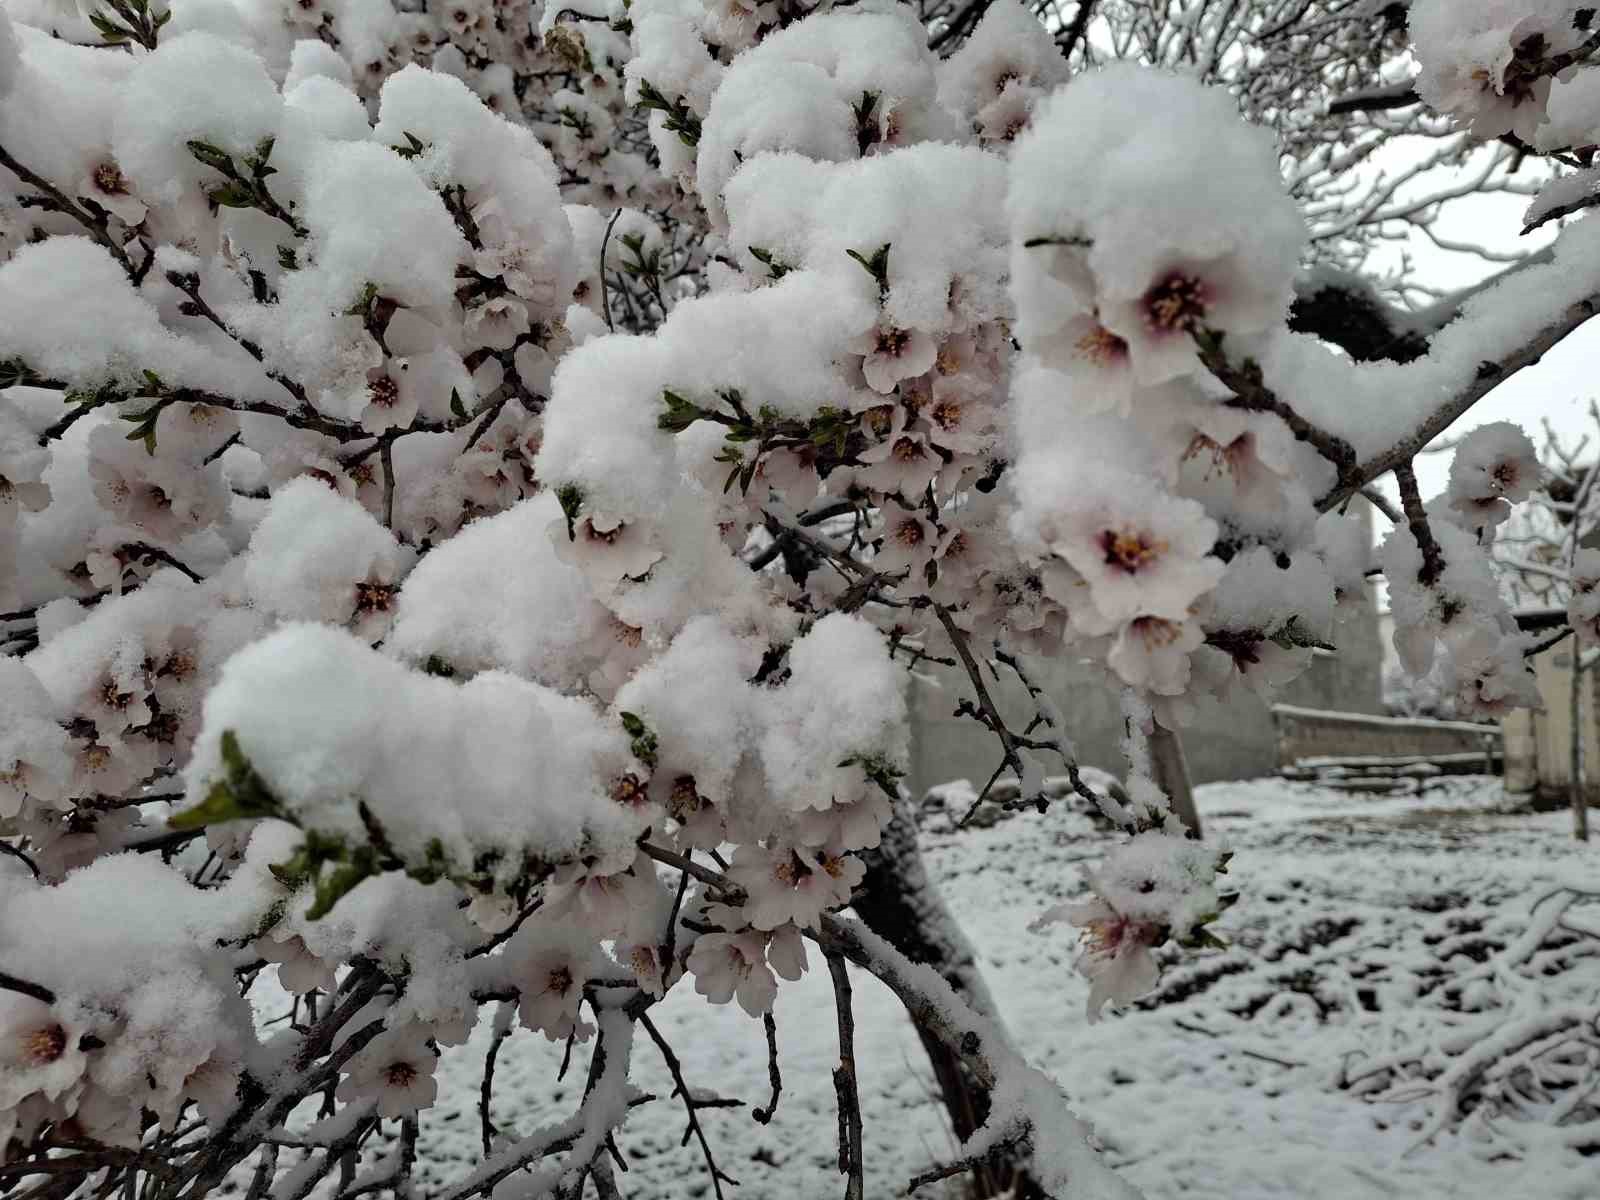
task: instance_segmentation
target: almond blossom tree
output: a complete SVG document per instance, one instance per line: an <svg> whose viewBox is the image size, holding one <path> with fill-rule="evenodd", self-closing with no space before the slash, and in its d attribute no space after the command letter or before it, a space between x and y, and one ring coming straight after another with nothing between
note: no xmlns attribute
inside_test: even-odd
<svg viewBox="0 0 1600 1200"><path fill-rule="evenodd" d="M954 1162L930 1165L910 1188L1009 1161L1039 1195L1132 1198L1055 1082L933 968L845 913L895 818L907 748L907 668L935 655L965 668L963 710L991 734L1017 804L1048 805L1047 770L1119 829L1078 904L1018 916L1078 927L1093 1019L1152 985L1156 945L1206 946L1227 906L1226 852L1190 838L1152 777L1150 742L1208 706L1258 702L1337 640L1369 567L1351 497L1393 472L1404 506L1381 551L1407 667L1435 672L1468 711L1491 714L1537 699L1487 555L1500 514L1527 494L1526 444L1498 430L1462 446L1449 504L1424 506L1409 461L1486 393L1592 316L1600 280L1596 226L1571 220L1552 253L1477 295L1409 361L1361 362L1286 324L1308 236L1273 137L1198 78L1128 61L1075 72L1047 28L1001 2L942 60L910 7L641 1L554 8L119 1L82 13L9 0L0 11L0 710L0 1180L37 1199L88 1192L189 1200L236 1179L251 1200L409 1191L439 1063L493 1005L495 1045L518 1030L590 1049L583 1098L567 1120L534 1132L496 1129L486 1066L482 1160L443 1186L445 1197L620 1195L610 1156L638 1104L679 1103L717 1195L727 1180L697 1114L706 1106L650 1012L675 987L761 1019L778 1080L772 1002L781 984L825 965L838 1003L839 1169L847 1197L866 1193L849 969L879 979L987 1097ZM1411 17L1425 100L1478 135L1600 129L1589 95L1592 9L1518 1L1416 0ZM1027 674L1041 654L1094 663L1121 695L1129 778L1124 800L1084 782L1061 714ZM674 1074L675 1094L653 1102L628 1081L641 1029ZM1026 729L1009 727L988 690L999 671L1019 676L1038 705ZM268 966L297 1001L287 1028L265 1022L251 995ZM1588 197L1575 169L1534 219L1580 216ZM392 1133L394 1151L360 1175L345 1165L372 1134Z"/></svg>

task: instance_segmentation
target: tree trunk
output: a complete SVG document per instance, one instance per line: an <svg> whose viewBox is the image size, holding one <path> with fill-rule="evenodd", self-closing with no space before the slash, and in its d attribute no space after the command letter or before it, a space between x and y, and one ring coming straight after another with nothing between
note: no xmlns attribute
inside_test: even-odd
<svg viewBox="0 0 1600 1200"><path fill-rule="evenodd" d="M1572 665L1570 707L1570 800L1574 823L1574 835L1577 840L1586 841L1588 837L1587 802L1584 755L1585 730L1583 724L1583 694L1584 676L1579 648L1575 645L1572 651Z"/></svg>
<svg viewBox="0 0 1600 1200"><path fill-rule="evenodd" d="M1172 809L1189 829L1196 838L1203 837L1203 833L1195 802L1186 760L1179 735L1156 723L1149 737L1152 768L1156 784L1169 796Z"/></svg>
<svg viewBox="0 0 1600 1200"><path fill-rule="evenodd" d="M918 843L913 801L902 794L878 849L862 854L869 870L851 905L866 926L892 944L914 962L931 965L971 1008L998 1021L996 1006L978 967L974 950L928 877ZM916 1030L930 1063L955 1135L964 1142L987 1118L991 1106L988 1091L973 1079L958 1057L919 1025ZM974 1169L970 1182L972 1197L985 1198L1013 1194L1020 1199L1040 1194L1021 1173L1022 1163L999 1161Z"/></svg>

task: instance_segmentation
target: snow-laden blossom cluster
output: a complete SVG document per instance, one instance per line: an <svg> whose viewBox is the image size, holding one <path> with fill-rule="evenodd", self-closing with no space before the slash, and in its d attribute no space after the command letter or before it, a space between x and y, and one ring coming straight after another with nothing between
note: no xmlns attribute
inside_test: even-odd
<svg viewBox="0 0 1600 1200"><path fill-rule="evenodd" d="M1574 64L1564 57L1583 44L1594 13L1576 0L1417 0L1407 18L1422 69L1416 83L1420 93L1434 107L1466 123L1474 136L1488 139L1511 133L1530 144L1539 144L1554 83L1575 76Z"/></svg>
<svg viewBox="0 0 1600 1200"><path fill-rule="evenodd" d="M1026 803L1045 804L1044 771L1064 771L1122 832L1078 903L1043 914L1081 926L1091 1016L1150 987L1158 944L1213 945L1227 853L1189 838L1153 778L1147 738L1210 705L1266 698L1331 649L1365 589L1371 548L1345 501L1404 458L1384 459L1567 293L1544 276L1503 293L1531 305L1509 328L1456 330L1418 367L1358 367L1288 333L1285 320L1307 239L1268 134L1240 122L1233 100L1186 77L1121 63L1071 78L1047 31L1011 0L995 3L958 52L941 60L907 8L674 0L528 7L464 0L421 12L375 0L116 1L79 13L11 0L0 8L0 1028L0 1153L55 1153L57 1131L133 1151L198 1118L206 1137L170 1150L203 1192L260 1149L307 1095L327 1098L303 1145L343 1147L396 1120L403 1146L436 1096L435 1064L496 1002L495 1034L597 1041L585 1106L547 1141L505 1142L471 1195L552 1154L527 1194L608 1167L604 1146L636 1097L626 1085L632 1025L673 986L768 1017L781 982L845 958L890 983L998 1098L967 1153L1030 1150L1040 1186L1058 1195L1124 1195L1058 1091L924 969L844 918L900 798L908 758L907 669L932 656L966 671L960 711L987 726ZM1405 512L1380 553L1408 667L1440 672L1467 711L1490 716L1532 699L1524 649L1485 556L1506 513L1539 483L1537 457L1515 429L1488 425L1458 447L1447 495L1427 506L1400 475ZM1483 2L1459 36L1418 0L1424 93L1488 137L1555 105L1585 33L1578 14ZM1123 803L1082 784L1062 715L1025 674L1038 654L1086 661L1122 696L1130 774ZM1005 669L1024 682L1038 709L1026 731L1008 728L983 682ZM249 986L268 968L297 1001L285 1030L251 1010ZM1589 262L1581 225L1551 271ZM1573 624L1592 633L1589 583L1574 600ZM1380 395L1395 414L1357 429Z"/></svg>

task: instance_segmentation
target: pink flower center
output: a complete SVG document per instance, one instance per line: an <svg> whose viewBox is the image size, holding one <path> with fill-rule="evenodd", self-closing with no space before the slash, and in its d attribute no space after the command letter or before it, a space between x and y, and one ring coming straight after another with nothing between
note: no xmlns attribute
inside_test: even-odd
<svg viewBox="0 0 1600 1200"><path fill-rule="evenodd" d="M1150 923L1133 920L1120 914L1092 921L1085 926L1081 937L1091 955L1103 957L1114 957L1127 945L1151 945L1155 943L1158 927Z"/></svg>
<svg viewBox="0 0 1600 1200"><path fill-rule="evenodd" d="M644 784L634 775L630 773L619 776L613 783L610 794L612 799L619 804L636 805L644 801L646 794Z"/></svg>
<svg viewBox="0 0 1600 1200"><path fill-rule="evenodd" d="M385 1079L390 1086L398 1088L406 1088L413 1084L419 1076L419 1072L412 1064L402 1061L398 1061L389 1065L384 1072Z"/></svg>
<svg viewBox="0 0 1600 1200"><path fill-rule="evenodd" d="M1206 316L1209 299L1209 291L1203 281L1196 277L1175 271L1150 289L1144 296L1143 304L1147 321L1153 329L1171 332L1190 328Z"/></svg>
<svg viewBox="0 0 1600 1200"><path fill-rule="evenodd" d="M1078 339L1074 347L1078 356L1095 365L1103 368L1116 365L1126 360L1128 353L1128 346L1125 340L1103 326L1097 325L1093 329Z"/></svg>
<svg viewBox="0 0 1600 1200"><path fill-rule="evenodd" d="M93 182L96 189L107 195L126 195L128 191L125 180L117 166L112 163L102 163L93 170Z"/></svg>
<svg viewBox="0 0 1600 1200"><path fill-rule="evenodd" d="M947 432L951 432L960 427L962 419L962 405L958 402L951 400L942 400L934 406L931 412L932 419L939 427Z"/></svg>
<svg viewBox="0 0 1600 1200"><path fill-rule="evenodd" d="M669 811L674 818L681 821L699 810L704 802L698 793L695 778L691 775L682 775L675 779L669 797Z"/></svg>
<svg viewBox="0 0 1600 1200"><path fill-rule="evenodd" d="M370 382L368 387L369 401L382 408L391 408L397 403L399 391L398 386L394 379L387 375L382 375Z"/></svg>
<svg viewBox="0 0 1600 1200"><path fill-rule="evenodd" d="M1179 638L1181 630L1178 624L1158 617L1142 616L1131 621L1130 627L1134 635L1152 647L1162 647L1170 645Z"/></svg>
<svg viewBox="0 0 1600 1200"><path fill-rule="evenodd" d="M22 1049L24 1057L35 1066L44 1066L59 1060L65 1052L68 1039L65 1029L60 1024L51 1024L25 1033L22 1038Z"/></svg>
<svg viewBox="0 0 1600 1200"><path fill-rule="evenodd" d="M895 459L903 463L910 463L919 461L925 457L925 450L919 441L910 437L901 437L894 443L892 454Z"/></svg>
<svg viewBox="0 0 1600 1200"><path fill-rule="evenodd" d="M1130 574L1134 574L1160 557L1168 548L1167 543L1142 532L1104 530L1100 536L1101 549L1105 552L1105 565L1118 567Z"/></svg>
<svg viewBox="0 0 1600 1200"><path fill-rule="evenodd" d="M368 581L355 584L356 602L355 611L360 614L388 612L398 589L391 585Z"/></svg>
<svg viewBox="0 0 1600 1200"><path fill-rule="evenodd" d="M900 356L912 340L909 332L898 329L890 328L878 330L875 342L875 353L895 357Z"/></svg>

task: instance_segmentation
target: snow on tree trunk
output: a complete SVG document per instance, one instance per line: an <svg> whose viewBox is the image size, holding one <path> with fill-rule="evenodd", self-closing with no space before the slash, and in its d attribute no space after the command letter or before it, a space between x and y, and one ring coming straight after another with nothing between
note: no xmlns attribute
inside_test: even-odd
<svg viewBox="0 0 1600 1200"><path fill-rule="evenodd" d="M933 967L970 1008L997 1023L1000 1017L976 959L976 952L929 876L919 845L914 806L903 793L876 849L864 855L868 871L851 905L864 924L915 962ZM954 1134L964 1142L988 1119L991 1095L956 1054L936 1034L912 1018L929 1061ZM1006 1188L1024 1182L1015 1178L1016 1162L978 1164L971 1176L972 1195L982 1198L1004 1194Z"/></svg>

